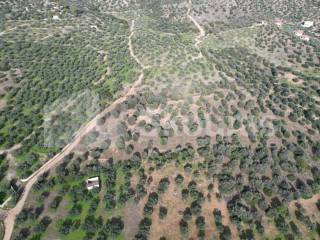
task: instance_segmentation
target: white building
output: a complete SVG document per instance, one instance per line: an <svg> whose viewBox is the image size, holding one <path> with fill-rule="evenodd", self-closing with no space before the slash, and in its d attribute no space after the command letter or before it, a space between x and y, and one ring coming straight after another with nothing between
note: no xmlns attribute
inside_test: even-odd
<svg viewBox="0 0 320 240"><path fill-rule="evenodd" d="M304 31L300 30L296 30L295 32L294 30L294 34L298 37L302 37L304 35Z"/></svg>
<svg viewBox="0 0 320 240"><path fill-rule="evenodd" d="M51 18L54 20L60 20L60 17L57 15L55 15Z"/></svg>
<svg viewBox="0 0 320 240"><path fill-rule="evenodd" d="M99 188L100 187L99 178L100 177L92 177L94 178L90 178L86 180L86 186L88 190L91 190L95 188Z"/></svg>
<svg viewBox="0 0 320 240"><path fill-rule="evenodd" d="M306 35L302 35L304 36L301 36L301 39L305 41L309 41L310 39L310 37Z"/></svg>
<svg viewBox="0 0 320 240"><path fill-rule="evenodd" d="M283 23L284 22L280 19L276 19L275 21L275 25L279 27L282 27Z"/></svg>
<svg viewBox="0 0 320 240"><path fill-rule="evenodd" d="M313 27L314 23L313 21L305 21L302 23L302 27L308 28Z"/></svg>

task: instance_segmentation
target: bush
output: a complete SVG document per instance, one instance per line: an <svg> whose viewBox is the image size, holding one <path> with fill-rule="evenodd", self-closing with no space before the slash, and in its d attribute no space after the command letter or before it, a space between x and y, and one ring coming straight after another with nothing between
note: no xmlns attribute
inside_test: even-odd
<svg viewBox="0 0 320 240"><path fill-rule="evenodd" d="M167 189L170 183L168 178L162 178L159 183L158 188L158 190L159 194L163 194Z"/></svg>
<svg viewBox="0 0 320 240"><path fill-rule="evenodd" d="M180 231L183 235L186 235L188 232L188 223L182 219L182 221L181 219L179 223Z"/></svg>
<svg viewBox="0 0 320 240"><path fill-rule="evenodd" d="M160 219L164 219L167 215L167 208L163 206L160 206L159 211L159 217Z"/></svg>
<svg viewBox="0 0 320 240"><path fill-rule="evenodd" d="M187 221L191 220L192 216L192 213L190 208L188 207L184 210L183 215L183 220Z"/></svg>
<svg viewBox="0 0 320 240"><path fill-rule="evenodd" d="M135 236L134 239L139 240L143 239L147 239L148 233L149 235L150 228L152 224L152 222L150 218L149 218L146 217L142 219L139 224L139 228L138 232Z"/></svg>
<svg viewBox="0 0 320 240"><path fill-rule="evenodd" d="M227 226L223 226L222 231L220 233L220 239L223 240L231 240L232 238L231 231L229 227Z"/></svg>
<svg viewBox="0 0 320 240"><path fill-rule="evenodd" d="M82 210L82 205L78 203L74 204L70 211L70 215L75 216L77 216L81 214Z"/></svg>
<svg viewBox="0 0 320 240"><path fill-rule="evenodd" d="M204 230L205 228L205 218L202 216L198 216L196 220L196 225L199 230Z"/></svg>
<svg viewBox="0 0 320 240"><path fill-rule="evenodd" d="M108 219L105 225L105 229L107 233L108 236L114 237L120 234L122 231L124 227L124 224L121 218L122 217L113 217L110 219Z"/></svg>
<svg viewBox="0 0 320 240"><path fill-rule="evenodd" d="M56 196L52 201L50 204L50 208L55 210L59 207L61 200L62 202L63 197L61 196Z"/></svg>
<svg viewBox="0 0 320 240"><path fill-rule="evenodd" d="M190 208L193 215L197 215L201 214L201 206L197 201L193 201L191 204Z"/></svg>
<svg viewBox="0 0 320 240"><path fill-rule="evenodd" d="M175 179L175 182L179 185L183 183L184 179L184 177L180 174L178 174Z"/></svg>
<svg viewBox="0 0 320 240"><path fill-rule="evenodd" d="M49 216L44 216L46 217L43 217L35 228L35 231L38 232L42 233L46 231L47 227L51 224L52 220Z"/></svg>

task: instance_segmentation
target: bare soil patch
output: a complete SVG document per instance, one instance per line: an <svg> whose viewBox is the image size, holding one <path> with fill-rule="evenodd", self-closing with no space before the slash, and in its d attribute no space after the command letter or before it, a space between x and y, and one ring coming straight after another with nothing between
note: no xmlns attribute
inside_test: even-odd
<svg viewBox="0 0 320 240"><path fill-rule="evenodd" d="M142 215L140 211L140 204L137 204L133 202L129 202L131 203L127 203L124 209L124 214L123 218L124 224L124 231L125 239L133 239L134 236L138 230L139 226L140 219L142 218Z"/></svg>

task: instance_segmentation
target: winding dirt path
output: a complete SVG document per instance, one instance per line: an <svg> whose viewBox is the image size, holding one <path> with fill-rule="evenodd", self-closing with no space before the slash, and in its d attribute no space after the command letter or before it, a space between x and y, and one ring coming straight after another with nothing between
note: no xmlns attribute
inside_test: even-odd
<svg viewBox="0 0 320 240"><path fill-rule="evenodd" d="M187 16L196 27L198 29L199 33L195 39L195 46L198 50L199 48L199 44L201 43L203 36L204 38L206 34L204 29L196 20L192 15L190 15L192 7L192 0L189 0L188 5ZM200 52L198 56L194 59L197 59L203 57L202 53Z"/></svg>
<svg viewBox="0 0 320 240"><path fill-rule="evenodd" d="M20 181L27 183L26 184L24 190L20 198L15 207L7 212L6 217L4 221L5 231L4 240L10 240L13 230L16 216L20 213L24 205L28 195L33 186L36 182L39 176L54 167L64 159L64 157L71 153L75 147L79 144L83 137L97 126L97 120L113 109L116 105L126 100L128 96L132 95L136 92L136 88L140 85L144 76L144 70L149 67L142 64L135 54L133 48L131 39L133 35L134 25L134 21L133 19L130 29L130 33L129 37L128 46L130 51L130 55L134 58L141 68L140 74L138 78L126 94L116 100L110 105L95 117L89 122L78 130L74 136L73 141L64 147L62 151L48 161L37 170L31 175L27 178Z"/></svg>
<svg viewBox="0 0 320 240"><path fill-rule="evenodd" d="M140 66L142 69L142 71L148 68L149 68L149 66L145 66L139 59L135 54L134 51L132 43L132 37L134 33L135 20L132 20L130 28L129 43L128 41L129 50L131 55Z"/></svg>

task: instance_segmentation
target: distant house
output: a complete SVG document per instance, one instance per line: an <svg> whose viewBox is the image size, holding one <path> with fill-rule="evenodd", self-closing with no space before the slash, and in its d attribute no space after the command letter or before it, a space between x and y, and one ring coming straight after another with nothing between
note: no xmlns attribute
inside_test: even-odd
<svg viewBox="0 0 320 240"><path fill-rule="evenodd" d="M304 33L305 32L301 30L298 30L294 31L294 34L298 37L302 37Z"/></svg>
<svg viewBox="0 0 320 240"><path fill-rule="evenodd" d="M60 20L60 17L57 15L55 15L51 18L54 20Z"/></svg>
<svg viewBox="0 0 320 240"><path fill-rule="evenodd" d="M305 21L303 22L302 23L302 27L308 28L313 27L314 23L313 21Z"/></svg>
<svg viewBox="0 0 320 240"><path fill-rule="evenodd" d="M296 30L295 32L294 30L294 34L302 40L305 41L309 41L310 40L310 36L306 35L305 35L303 30Z"/></svg>
<svg viewBox="0 0 320 240"><path fill-rule="evenodd" d="M304 36L301 36L301 39L305 41L309 41L310 39L310 37L306 35L302 35Z"/></svg>
<svg viewBox="0 0 320 240"><path fill-rule="evenodd" d="M281 19L276 19L275 21L275 25L279 27L281 27L283 24L283 20Z"/></svg>
<svg viewBox="0 0 320 240"><path fill-rule="evenodd" d="M86 180L86 186L88 190L93 190L91 189L99 188L100 186L100 184L99 177L92 177L94 178L90 178Z"/></svg>

